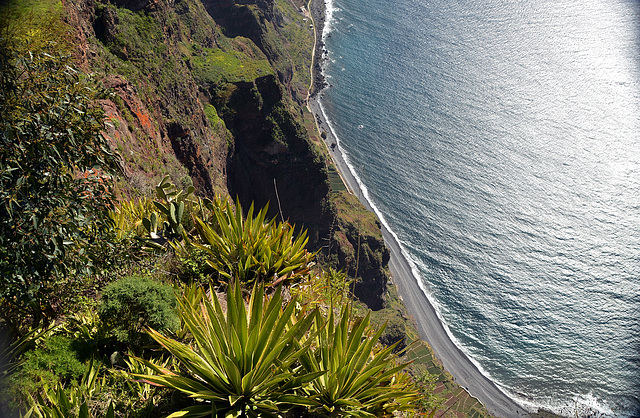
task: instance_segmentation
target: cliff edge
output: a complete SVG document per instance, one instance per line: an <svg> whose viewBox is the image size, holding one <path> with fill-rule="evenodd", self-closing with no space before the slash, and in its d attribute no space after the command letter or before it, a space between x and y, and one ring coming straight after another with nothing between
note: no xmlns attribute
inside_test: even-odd
<svg viewBox="0 0 640 418"><path fill-rule="evenodd" d="M84 70L98 74L112 94L102 105L107 115L109 142L118 155L127 181L120 186L130 195L150 193L163 176L168 175L174 183L185 187L193 184L201 194L208 196L218 193L239 199L244 207L269 205L269 215L281 217L309 233L309 249L319 252L319 259L358 278L354 293L373 310L383 308L388 273L386 269L389 257L375 216L366 215L357 199L343 194L343 189L331 181L331 171L324 150L313 141L315 127L307 122L311 116L303 106L311 80L309 69L312 64L313 30L306 4L298 0L63 0L67 21L73 29L74 43L78 45L76 60ZM316 71L316 86L322 76Z"/></svg>

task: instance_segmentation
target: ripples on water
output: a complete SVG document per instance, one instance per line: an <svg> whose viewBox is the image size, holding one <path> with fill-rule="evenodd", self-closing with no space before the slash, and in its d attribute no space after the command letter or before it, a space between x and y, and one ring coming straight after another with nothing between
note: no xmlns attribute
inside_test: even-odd
<svg viewBox="0 0 640 418"><path fill-rule="evenodd" d="M333 0L332 36L326 40L330 53L326 71L333 88L328 89L323 103L351 162L378 207L421 272L456 340L491 377L523 402L552 407L568 415L585 403L596 410L627 415L640 404L640 179L640 2L628 0L542 1L433 1Z"/></svg>

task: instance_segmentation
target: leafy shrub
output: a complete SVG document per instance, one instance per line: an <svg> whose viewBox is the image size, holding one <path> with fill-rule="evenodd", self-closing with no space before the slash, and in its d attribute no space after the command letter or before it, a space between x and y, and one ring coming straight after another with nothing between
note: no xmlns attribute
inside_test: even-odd
<svg viewBox="0 0 640 418"><path fill-rule="evenodd" d="M302 303L308 304L311 306L322 306L339 305L349 301L350 289L352 281L344 272L331 268L321 271L315 274L311 274L295 285L291 287L292 294L298 296Z"/></svg>
<svg viewBox="0 0 640 418"><path fill-rule="evenodd" d="M26 322L39 323L60 313L64 295L58 292L54 298L51 293L61 287L59 281L66 273L89 272L96 263L98 248L106 244L111 222L107 214L114 200L109 172L115 169L115 159L103 134L103 111L96 103L104 94L91 79L73 68L70 57L63 54L55 41L43 42L40 50L32 50L34 44L5 36L4 23L0 22L4 34L0 38L0 176L0 315L16 330Z"/></svg>
<svg viewBox="0 0 640 418"><path fill-rule="evenodd" d="M43 394L38 393L29 397L30 408L24 418L36 417L43 418L87 418L100 417L115 418L113 403L109 400L105 406L103 402L96 402L104 387L105 379L100 379L100 365L96 365L91 360L83 370L83 375L79 382L74 382L66 388L60 382L54 387L46 388Z"/></svg>
<svg viewBox="0 0 640 418"><path fill-rule="evenodd" d="M215 269L205 262L208 255L208 253L198 248L191 246L185 246L183 250L176 254L176 260L175 273L180 280L185 283L206 283L214 277L217 277L217 273Z"/></svg>
<svg viewBox="0 0 640 418"><path fill-rule="evenodd" d="M50 371L56 376L64 381L76 379L82 375L84 371L84 365L80 358L81 354L74 344L74 340L64 335L54 335L45 340L43 346L36 349L25 354L25 362L23 366L23 371L30 373L40 371Z"/></svg>
<svg viewBox="0 0 640 418"><path fill-rule="evenodd" d="M82 361L82 357L72 339L64 335L55 334L42 338L39 346L32 350L25 353L21 358L21 364L13 374L9 375L3 385L2 401L14 408L24 404L25 400L34 395L40 393L47 387L55 387L56 385L76 380L82 376L85 367Z"/></svg>
<svg viewBox="0 0 640 418"><path fill-rule="evenodd" d="M176 304L176 298L172 287L157 282L145 276L131 276L119 280L106 286L102 293L99 309L99 315L105 326L111 329L112 334L118 342L132 346L146 341L143 332L144 327L149 327L160 330L176 330L179 326L179 320L174 311Z"/></svg>

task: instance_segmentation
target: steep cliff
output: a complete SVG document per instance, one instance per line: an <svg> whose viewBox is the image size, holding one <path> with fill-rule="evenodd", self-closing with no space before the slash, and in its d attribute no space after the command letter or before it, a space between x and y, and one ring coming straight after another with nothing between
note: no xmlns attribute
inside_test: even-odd
<svg viewBox="0 0 640 418"><path fill-rule="evenodd" d="M309 115L303 107L309 85L313 34L305 4L298 0L65 0L66 20L73 27L78 61L84 69L101 75L105 86L114 93L102 103L108 119L108 138L119 153L128 184L122 186L131 194L149 192L162 176L169 174L175 183L185 186L194 184L199 192L206 195L220 193L239 198L244 207L269 205L269 214L287 219L299 228L308 230L311 250L321 250L321 258L359 277L362 284L356 284L355 293L372 308L381 309L387 280L386 265L388 258L374 215L365 215L357 199L332 190L326 158L310 138L315 128L304 121Z"/></svg>

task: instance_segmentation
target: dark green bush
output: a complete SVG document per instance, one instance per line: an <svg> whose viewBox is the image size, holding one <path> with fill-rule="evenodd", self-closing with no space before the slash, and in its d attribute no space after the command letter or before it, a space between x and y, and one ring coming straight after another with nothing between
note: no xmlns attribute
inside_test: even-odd
<svg viewBox="0 0 640 418"><path fill-rule="evenodd" d="M145 342L144 328L149 327L158 330L176 330L179 326L179 320L174 310L177 302L174 291L171 287L155 281L147 277L141 276L130 276L112 283L105 287L102 293L99 309L99 316L105 326L109 328L113 337L120 343L126 344L131 347Z"/></svg>
<svg viewBox="0 0 640 418"><path fill-rule="evenodd" d="M64 335L55 335L44 341L44 346L35 350L25 354L26 361L23 369L44 370L50 370L61 379L65 381L76 379L82 375L85 367L80 358L80 354L74 340Z"/></svg>
<svg viewBox="0 0 640 418"><path fill-rule="evenodd" d="M82 360L82 355L78 352L75 340L63 335L54 335L45 338L38 347L25 353L21 359L22 363L14 373L7 377L6 381L2 381L0 400L8 408L20 408L28 397L42 392L45 387L54 387L59 383L65 384L78 379L82 376L85 366ZM4 409L0 409L0 414L7 413Z"/></svg>

